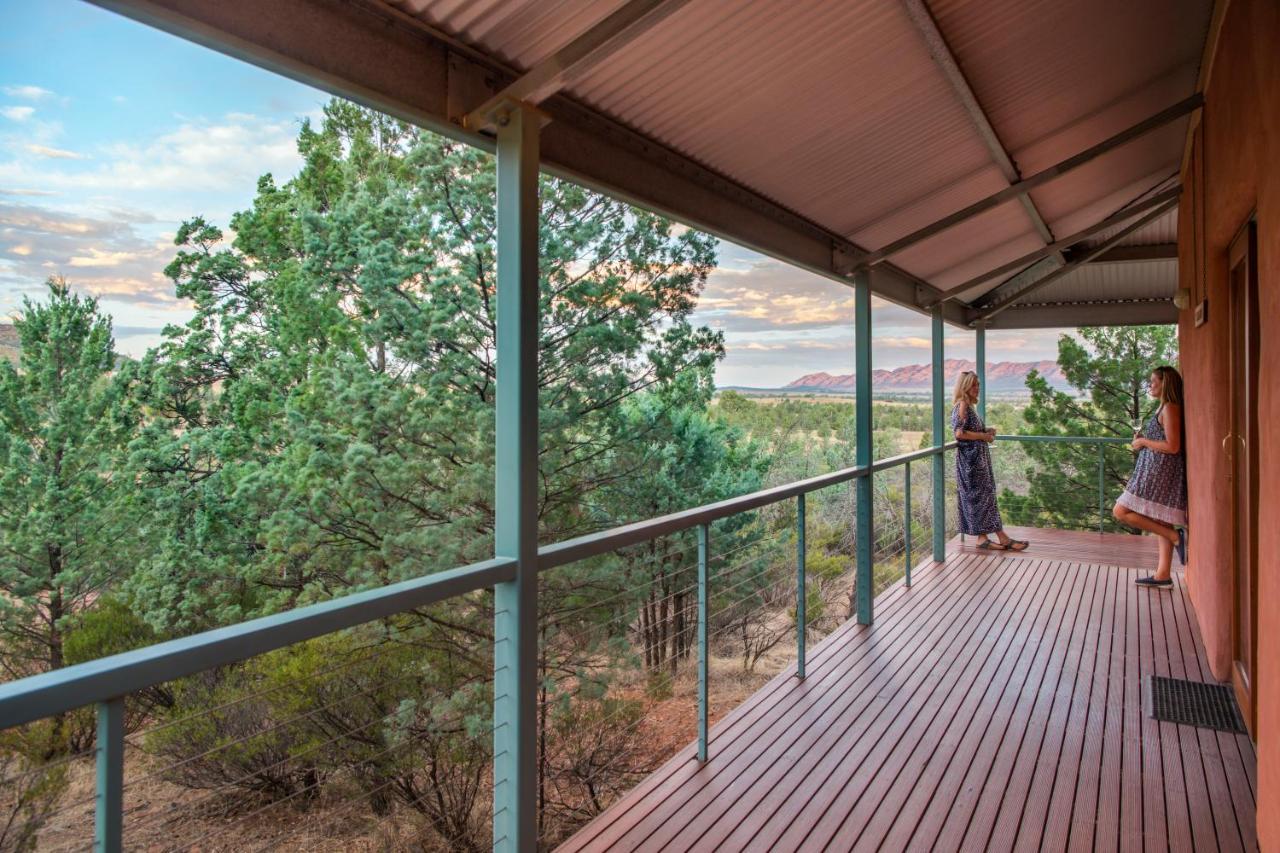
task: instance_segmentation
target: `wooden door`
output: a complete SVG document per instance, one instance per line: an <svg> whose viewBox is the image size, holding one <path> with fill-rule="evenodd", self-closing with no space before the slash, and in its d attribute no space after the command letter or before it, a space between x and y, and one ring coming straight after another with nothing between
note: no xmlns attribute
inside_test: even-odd
<svg viewBox="0 0 1280 853"><path fill-rule="evenodd" d="M1231 385L1231 430L1225 442L1229 455L1232 487L1233 569L1233 682L1239 703L1250 731L1256 736L1254 698L1256 694L1256 632L1258 448L1257 401L1259 337L1255 223L1251 220L1233 242L1229 253L1230 273Z"/></svg>

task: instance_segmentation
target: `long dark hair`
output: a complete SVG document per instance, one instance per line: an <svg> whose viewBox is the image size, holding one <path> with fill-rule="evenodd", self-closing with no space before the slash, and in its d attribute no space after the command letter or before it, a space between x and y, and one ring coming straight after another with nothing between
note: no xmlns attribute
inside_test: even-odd
<svg viewBox="0 0 1280 853"><path fill-rule="evenodd" d="M1181 375L1173 366L1163 365L1155 368L1152 373L1161 377L1160 405L1171 403L1182 407L1184 401L1183 382Z"/></svg>

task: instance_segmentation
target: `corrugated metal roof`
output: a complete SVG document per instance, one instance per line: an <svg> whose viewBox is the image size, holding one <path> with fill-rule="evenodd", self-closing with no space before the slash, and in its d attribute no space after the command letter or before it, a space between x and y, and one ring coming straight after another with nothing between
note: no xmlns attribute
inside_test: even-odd
<svg viewBox="0 0 1280 853"><path fill-rule="evenodd" d="M692 0L575 80L567 94L614 119L869 249L878 248L1008 185L899 0ZM1024 177L1095 144L1191 94L1212 5L1210 0L983 0L929 0L930 11L993 127ZM617 0L386 0L509 64L526 68L567 43L622 4ZM1186 127L1184 119L1114 151L1032 192L1033 200L1059 238L1091 225L1177 171ZM1012 201L893 256L893 263L943 289L1044 245L1021 206ZM1097 275L1108 292L1147 291L1134 264ZM1174 236L1175 213L1123 241L1130 246ZM1060 294L1093 292L1094 274L1081 272L1046 288Z"/></svg>
<svg viewBox="0 0 1280 853"><path fill-rule="evenodd" d="M1101 264L1087 264L1017 301L1014 305L1047 304L1070 302L1100 302L1139 299L1171 299L1177 286L1177 260L1167 260Z"/></svg>

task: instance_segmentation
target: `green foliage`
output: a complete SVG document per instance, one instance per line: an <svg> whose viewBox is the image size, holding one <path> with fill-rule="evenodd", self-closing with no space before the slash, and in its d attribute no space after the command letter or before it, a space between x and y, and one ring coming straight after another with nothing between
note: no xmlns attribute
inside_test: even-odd
<svg viewBox="0 0 1280 853"><path fill-rule="evenodd" d="M25 301L16 325L22 348L18 366L0 361L0 555L0 665L11 678L62 667L65 663L64 630L66 620L83 609L128 568L137 543L139 524L121 511L131 485L119 472L123 448L136 432L137 414L125 393L126 383L112 372L115 361L109 318L100 314L96 300L75 296L61 279L50 279L47 302Z"/></svg>
<svg viewBox="0 0 1280 853"><path fill-rule="evenodd" d="M145 361L146 393L156 415L134 453L134 465L150 488L151 514L166 526L165 543L129 582L137 600L154 604L147 616L156 625L187 631L485 558L492 552L494 411L494 168L490 156L348 104L333 102L319 127L304 126L298 144L305 166L284 186L264 176L253 208L233 217L234 240L203 219L190 220L178 233L179 254L169 268L179 295L194 300L197 315ZM542 537L553 540L615 522L588 496L623 484L635 471L617 464L619 455L662 437L677 420L659 414L706 403L721 336L690 324L689 315L714 259L714 240L568 183L542 179L540 398ZM644 395L660 412L641 425L628 402Z"/></svg>
<svg viewBox="0 0 1280 853"><path fill-rule="evenodd" d="M63 762L48 763L50 756L62 754L66 749L59 724L52 720L44 720L24 727L0 731L0 778L5 782L0 787L0 851L31 851L37 849L40 831L57 808L69 784L69 766Z"/></svg>
<svg viewBox="0 0 1280 853"><path fill-rule="evenodd" d="M1176 330L1172 325L1079 329L1079 340L1069 335L1060 336L1058 362L1067 380L1084 394L1078 397L1052 389L1044 378L1033 372L1026 381L1032 398L1023 414L1030 434L1108 436L1129 439L1154 410L1157 403L1146 395L1146 381L1155 366L1177 363ZM1078 444L1025 444L1022 451L1030 462L1023 470L1001 478L1006 484L1000 499L1008 523L1058 527L1095 529L1098 523L1098 447ZM1115 445L1104 448L1104 521L1108 529L1117 529L1105 508L1110 506L1123 488L1132 467L1132 456L1127 446Z"/></svg>

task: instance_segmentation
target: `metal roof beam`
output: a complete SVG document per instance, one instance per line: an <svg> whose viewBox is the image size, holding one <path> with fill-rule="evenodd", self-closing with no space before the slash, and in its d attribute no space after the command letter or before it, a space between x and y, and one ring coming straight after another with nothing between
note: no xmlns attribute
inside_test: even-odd
<svg viewBox="0 0 1280 853"><path fill-rule="evenodd" d="M1043 277L1022 287L995 303L978 307L976 321L986 321L1010 307L1013 303L1059 279L1105 253L1130 234L1177 206L1177 196L1152 210L1109 238L1103 243L1086 251L1083 255Z"/></svg>
<svg viewBox="0 0 1280 853"><path fill-rule="evenodd" d="M998 267L973 277L958 285L939 292L936 298L937 302L947 302L991 279L1019 272L1025 268L1099 233L1124 222L1136 215L1172 201L1176 201L1182 189L1179 184L1147 199L1128 206L1089 227L1059 240L1041 249L1024 255ZM1105 246L1115 245L1109 241Z"/></svg>
<svg viewBox="0 0 1280 853"><path fill-rule="evenodd" d="M1178 248L1176 243L1155 244L1124 246L1116 246L1090 262L1094 264L1112 264L1166 260L1176 260L1178 256Z"/></svg>
<svg viewBox="0 0 1280 853"><path fill-rule="evenodd" d="M1199 109L1203 104L1203 95L1197 93L1081 152L985 198L892 242L878 250L870 252L858 259L859 266L873 266L902 251L977 215L994 208L1087 163L1108 152Z"/></svg>
<svg viewBox="0 0 1280 853"><path fill-rule="evenodd" d="M493 121L492 113L505 101L512 100L536 105L568 85L574 77L582 74L686 4L689 0L630 0L573 40L544 59L464 117L463 125L469 129L480 130L492 127Z"/></svg>
<svg viewBox="0 0 1280 853"><path fill-rule="evenodd" d="M1179 312L1171 299L1144 299L1140 300L1071 302L1066 303L1017 305L984 323L987 329L1074 328L1082 327L1172 324L1178 321Z"/></svg>
<svg viewBox="0 0 1280 853"><path fill-rule="evenodd" d="M978 134L1010 186L1017 184L1022 180L1022 176L1005 148L954 55L924 0L903 0L906 10L923 38L930 53L973 123ZM1046 245L1054 242L1052 231L1028 193L1023 190L1017 197L1036 231ZM1065 259L1060 252L1054 254L1059 264L1066 263Z"/></svg>

